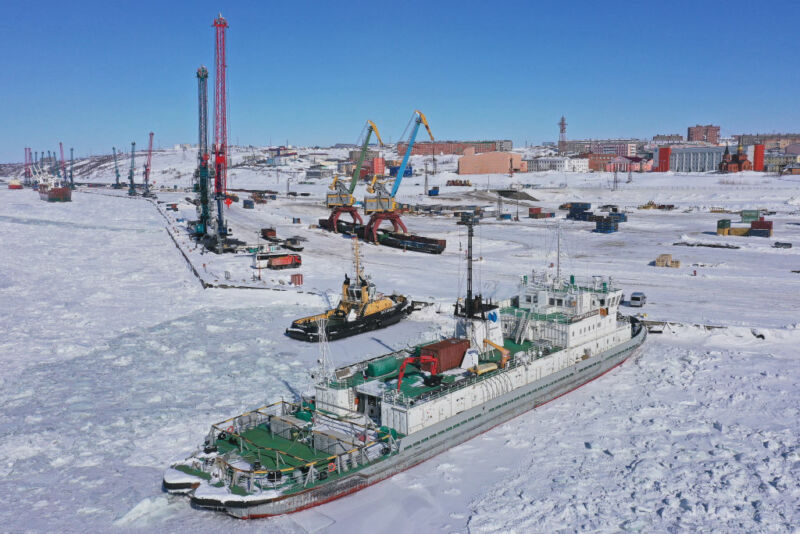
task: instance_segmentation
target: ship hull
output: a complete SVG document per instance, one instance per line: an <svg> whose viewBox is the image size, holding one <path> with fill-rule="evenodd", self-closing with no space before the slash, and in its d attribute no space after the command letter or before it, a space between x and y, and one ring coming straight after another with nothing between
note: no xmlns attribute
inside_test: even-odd
<svg viewBox="0 0 800 534"><path fill-rule="evenodd" d="M412 305L406 300L390 308L353 321L337 323L327 323L326 328L326 336L328 340L336 340L374 330L385 328L399 322L412 311ZM303 341L314 342L319 342L318 326L314 323L290 327L285 332L289 337Z"/></svg>
<svg viewBox="0 0 800 534"><path fill-rule="evenodd" d="M234 496L198 495L189 482L171 484L165 479L164 488L175 493L190 493L193 506L221 511L238 518L246 519L261 518L290 513L317 506L353 493L402 472L515 417L553 400L601 376L623 363L640 348L648 334L642 324L636 324L633 338L628 341L564 369L512 390L470 410L466 410L448 419L402 438L397 454L346 477L297 493L262 500L252 496L245 499ZM446 431L457 427L458 431Z"/></svg>
<svg viewBox="0 0 800 534"><path fill-rule="evenodd" d="M40 199L49 202L71 202L71 189L68 187L62 187L44 188L40 186L39 191Z"/></svg>

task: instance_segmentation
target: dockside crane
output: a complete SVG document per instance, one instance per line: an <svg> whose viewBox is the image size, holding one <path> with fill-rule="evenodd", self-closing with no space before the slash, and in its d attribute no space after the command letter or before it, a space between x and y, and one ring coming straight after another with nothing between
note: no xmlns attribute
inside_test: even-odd
<svg viewBox="0 0 800 534"><path fill-rule="evenodd" d="M116 181L113 186L116 190L121 188L120 180L120 176L117 159L117 155L115 147L112 147L112 151L114 162L115 177Z"/></svg>
<svg viewBox="0 0 800 534"><path fill-rule="evenodd" d="M353 220L353 224L363 224L363 220L354 206L355 200L353 196L360 175L373 131L379 143L379 147L383 146L382 140L376 125L368 119L365 126L366 130L357 163L352 175L349 185L346 184L337 177L329 187L333 192L326 195L326 203L327 207L333 209L328 220L328 227L332 232L337 232L338 222L341 215L348 212Z"/></svg>
<svg viewBox="0 0 800 534"><path fill-rule="evenodd" d="M226 101L227 97L226 82L226 54L225 37L228 23L220 14L213 24L215 31L215 102L214 169L215 196L217 212L216 244L217 252L221 254L228 232L224 218L223 203L230 205L231 200L226 197L227 161L228 152L227 135L227 110Z"/></svg>
<svg viewBox="0 0 800 534"><path fill-rule="evenodd" d="M136 196L137 194L135 188L134 181L135 159L135 145L136 145L135 141L131 143L131 155L129 175L128 174L129 181L129 185L128 196Z"/></svg>
<svg viewBox="0 0 800 534"><path fill-rule="evenodd" d="M208 233L212 210L210 192L210 180L213 174L209 164L208 141L208 95L207 91L208 69L202 65L197 71L196 75L198 82L198 165L195 175L195 189L198 194L197 214L198 219L194 226L194 234L198 237L205 237Z"/></svg>
<svg viewBox="0 0 800 534"><path fill-rule="evenodd" d="M154 133L150 131L149 136L149 143L146 163L143 172L144 189L143 196L148 197L153 196L150 191L149 186L149 178L151 166L153 141Z"/></svg>
<svg viewBox="0 0 800 534"><path fill-rule="evenodd" d="M62 182L63 185L67 185L68 181L66 170L65 159L64 155L63 144L59 141L59 147L61 159Z"/></svg>
<svg viewBox="0 0 800 534"><path fill-rule="evenodd" d="M420 126L424 125L431 140L435 140L426 117L421 111L416 110L412 116L414 124L409 137L408 145L390 192L385 182L379 181L377 176L373 178L367 190L369 195L365 197L364 210L370 217L364 232L364 237L367 241L378 242L377 230L383 221L388 221L392 223L395 233L402 229L402 233L408 233L407 229L401 218L395 196L401 184Z"/></svg>
<svg viewBox="0 0 800 534"><path fill-rule="evenodd" d="M73 174L73 170L74 160L73 156L74 150L73 148L70 148L70 159L69 182L69 186L71 190L75 189Z"/></svg>

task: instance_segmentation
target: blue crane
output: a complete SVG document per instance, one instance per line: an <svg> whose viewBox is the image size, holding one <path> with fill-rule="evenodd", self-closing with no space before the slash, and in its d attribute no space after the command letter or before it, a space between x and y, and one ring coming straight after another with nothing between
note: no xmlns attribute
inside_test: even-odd
<svg viewBox="0 0 800 534"><path fill-rule="evenodd" d="M113 187L118 190L121 187L120 182L120 175L117 162L117 154L115 148L116 147L112 147L112 152L114 161L114 165L116 181Z"/></svg>

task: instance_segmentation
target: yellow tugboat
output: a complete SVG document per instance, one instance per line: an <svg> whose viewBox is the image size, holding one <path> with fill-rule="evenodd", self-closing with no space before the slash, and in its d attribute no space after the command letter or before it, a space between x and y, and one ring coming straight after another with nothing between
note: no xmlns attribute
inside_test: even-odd
<svg viewBox="0 0 800 534"><path fill-rule="evenodd" d="M295 320L286 331L287 336L300 340L315 342L320 340L320 321L324 324L326 339L334 340L385 327L395 324L412 311L412 304L405 296L395 294L387 295L377 292L374 284L362 271L358 241L355 236L352 240L353 248L354 275L352 280L346 273L342 288L342 298L337 306L323 313Z"/></svg>

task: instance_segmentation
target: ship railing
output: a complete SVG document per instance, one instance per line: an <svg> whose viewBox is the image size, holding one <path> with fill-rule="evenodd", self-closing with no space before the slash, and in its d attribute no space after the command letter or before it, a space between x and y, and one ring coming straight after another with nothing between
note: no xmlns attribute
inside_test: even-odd
<svg viewBox="0 0 800 534"><path fill-rule="evenodd" d="M345 423L315 411L315 424L325 425L332 430L354 436L352 441L344 441L324 429L306 431L313 449L314 436L325 437L328 450L335 449L336 453L311 461L281 450L255 443L241 434L245 431L268 421L274 416L291 415L299 409L298 405L282 401L275 403L213 425L209 443L214 443L222 436L229 441L232 437L238 446L239 456L252 452L261 459L261 454L274 456L276 465L283 463L285 467L273 469L262 469L257 465L251 465L249 469L234 464L240 464L244 461L233 456L234 450L222 455L206 459L202 470L221 481L235 492L257 493L267 490L272 490L285 492L295 487L306 487L325 480L330 476L339 475L365 466L385 457L398 448L391 432L384 435L357 423Z"/></svg>

